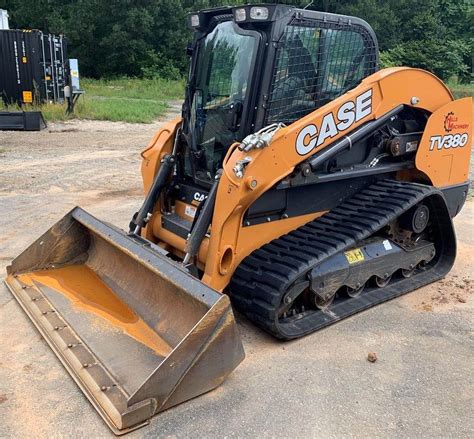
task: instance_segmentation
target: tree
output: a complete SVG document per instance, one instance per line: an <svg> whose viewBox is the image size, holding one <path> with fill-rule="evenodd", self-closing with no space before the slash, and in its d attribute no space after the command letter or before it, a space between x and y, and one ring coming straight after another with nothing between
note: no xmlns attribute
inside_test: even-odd
<svg viewBox="0 0 474 439"><path fill-rule="evenodd" d="M186 27L186 14L192 11L228 4L244 4L247 0L200 0L196 1L186 0L0 0L0 8L9 10L12 25L21 28L38 28L48 32L66 34L70 41L71 55L80 58L82 74L89 76L159 76L174 77L186 73L187 63L184 48L192 35ZM445 80L454 75L465 81L471 78L470 68L474 49L474 9L468 0L315 0L310 9L361 17L371 24L378 36L382 66L404 65L428 69ZM306 7L311 0L288 0L281 2L299 7Z"/></svg>
<svg viewBox="0 0 474 439"><path fill-rule="evenodd" d="M466 78L469 72L468 58L472 50L472 36L470 41L467 22L468 16L468 5L466 1L460 0L402 0L393 3L392 8L399 6L400 10L398 17L405 32L400 32L400 39L391 46L386 47L387 51L381 57L383 66L400 65L423 68L432 72L444 80L448 80L452 76Z"/></svg>

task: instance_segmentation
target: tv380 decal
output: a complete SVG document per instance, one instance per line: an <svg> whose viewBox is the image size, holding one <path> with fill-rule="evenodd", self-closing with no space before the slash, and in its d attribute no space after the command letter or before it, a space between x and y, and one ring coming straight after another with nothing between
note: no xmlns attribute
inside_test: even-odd
<svg viewBox="0 0 474 439"><path fill-rule="evenodd" d="M430 151L437 150L448 149L452 148L463 147L467 144L468 140L468 136L467 132L462 134L448 134L443 136L439 135L431 136L430 139L430 144L429 149Z"/></svg>
<svg viewBox="0 0 474 439"><path fill-rule="evenodd" d="M322 145L327 139L335 137L340 133L349 129L355 123L369 116L372 112L372 100L373 90L369 89L352 100L347 101L340 105L336 113L336 119L332 113L329 113L324 116L319 127L313 124L308 125L301 130L298 135L296 141L296 150L299 155L307 155L316 148Z"/></svg>
<svg viewBox="0 0 474 439"><path fill-rule="evenodd" d="M430 144L429 149L430 151L463 147L467 144L469 136L468 133L464 133L460 134L456 134L436 135L430 137ZM457 116L453 112L449 112L445 117L444 126L445 131L449 133L454 129L465 129L469 128L469 124L459 121Z"/></svg>

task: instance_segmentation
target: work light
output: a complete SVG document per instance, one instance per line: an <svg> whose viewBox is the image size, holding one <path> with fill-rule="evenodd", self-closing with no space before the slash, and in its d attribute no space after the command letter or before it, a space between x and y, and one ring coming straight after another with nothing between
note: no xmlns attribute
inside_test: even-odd
<svg viewBox="0 0 474 439"><path fill-rule="evenodd" d="M195 15L191 15L190 22L192 27L198 27L200 23L199 15L197 14L193 14Z"/></svg>
<svg viewBox="0 0 474 439"><path fill-rule="evenodd" d="M240 8L235 10L235 20L238 22L245 21L246 19L246 11L244 8Z"/></svg>
<svg viewBox="0 0 474 439"><path fill-rule="evenodd" d="M264 20L268 19L269 13L269 12L268 8L264 7L252 7L250 10L250 17L251 19L260 20Z"/></svg>

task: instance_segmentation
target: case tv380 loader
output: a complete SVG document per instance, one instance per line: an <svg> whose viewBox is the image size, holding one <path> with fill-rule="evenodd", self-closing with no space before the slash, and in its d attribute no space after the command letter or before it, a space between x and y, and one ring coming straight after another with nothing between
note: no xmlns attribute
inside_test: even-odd
<svg viewBox="0 0 474 439"><path fill-rule="evenodd" d="M144 424L156 413L217 387L245 357L230 304L254 323L280 339L292 339L309 334L356 313L442 278L453 265L457 248L452 221L466 199L472 135L472 99L455 100L441 80L423 70L402 67L378 70L378 41L369 25L357 18L296 9L282 5L248 6L207 10L188 16L195 37L188 49L190 68L182 117L164 125L141 154L145 199L126 232L100 221L76 207L13 261L8 268L7 285L74 379L114 432L120 434Z"/></svg>

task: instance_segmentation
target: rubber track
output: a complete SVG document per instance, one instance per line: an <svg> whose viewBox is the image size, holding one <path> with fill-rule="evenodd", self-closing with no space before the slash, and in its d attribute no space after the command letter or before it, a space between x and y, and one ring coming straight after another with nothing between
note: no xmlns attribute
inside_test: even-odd
<svg viewBox="0 0 474 439"><path fill-rule="evenodd" d="M439 191L431 186L390 180L379 180L321 217L312 221L256 250L243 260L236 270L230 284L230 295L234 306L256 324L279 338L289 339L298 337L312 332L350 315L402 294L439 278L448 272L454 262L455 250L455 239L451 221L443 197ZM314 311L312 318L304 318L289 326L283 325L277 320L277 310L281 304L282 297L297 280L309 279L307 275L312 268L337 253L355 246L360 242L380 230L410 208L428 197L431 201L432 221L438 230L437 252L443 253L430 274L423 276L417 275L403 281L403 288L395 285L384 288L382 293L363 294L357 298L347 300L336 307L331 307L330 312Z"/></svg>

